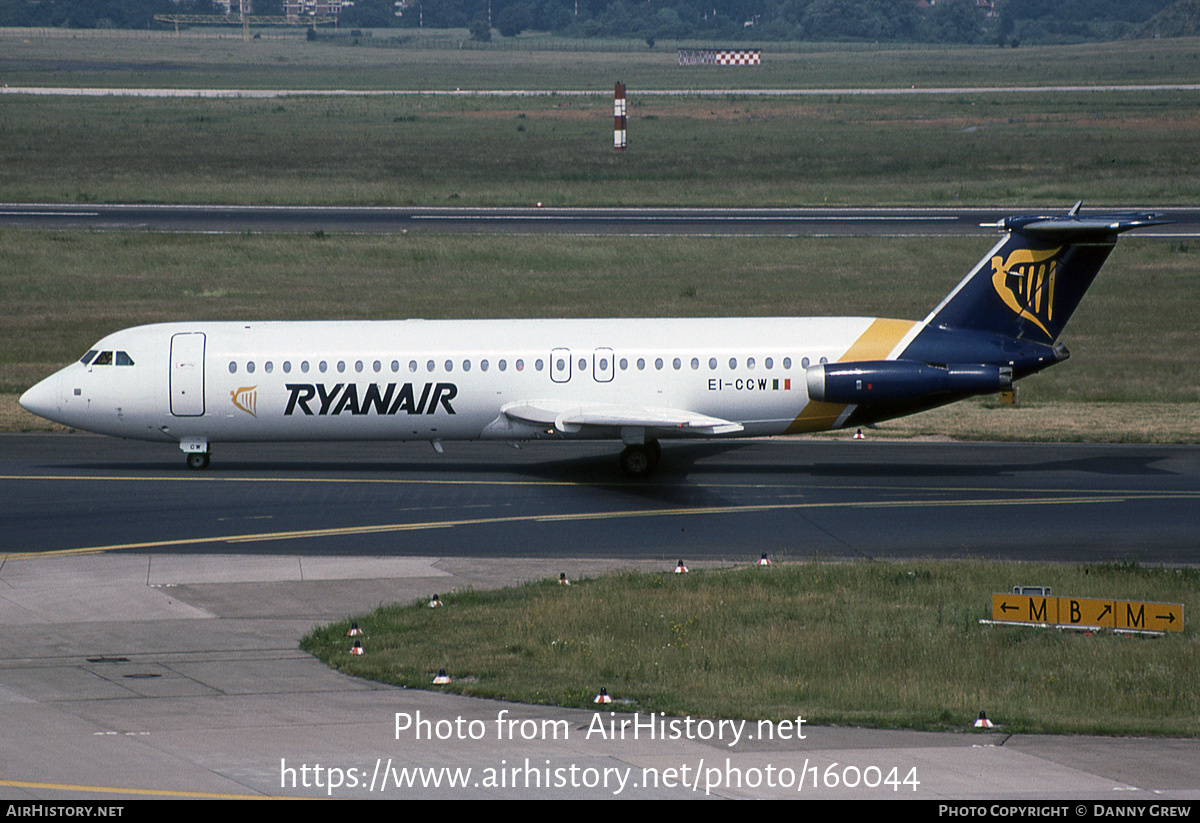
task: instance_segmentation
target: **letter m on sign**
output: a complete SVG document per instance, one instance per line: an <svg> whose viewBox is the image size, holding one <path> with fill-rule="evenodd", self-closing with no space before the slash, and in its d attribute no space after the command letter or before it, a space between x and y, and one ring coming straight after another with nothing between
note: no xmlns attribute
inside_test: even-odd
<svg viewBox="0 0 1200 823"><path fill-rule="evenodd" d="M1029 615L1028 620L1031 622L1047 622L1047 598L1033 598L1032 596L1029 600Z"/></svg>

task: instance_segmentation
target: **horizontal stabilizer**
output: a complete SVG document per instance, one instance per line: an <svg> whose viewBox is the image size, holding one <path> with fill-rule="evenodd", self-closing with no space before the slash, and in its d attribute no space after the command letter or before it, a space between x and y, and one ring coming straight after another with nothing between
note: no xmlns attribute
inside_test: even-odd
<svg viewBox="0 0 1200 823"><path fill-rule="evenodd" d="M1066 214L1010 216L988 225L1008 232L925 320L925 328L900 357L935 364L973 362L964 356L962 332L975 333L974 342L990 336L991 345L1012 346L998 341L1019 341L1019 346L1042 346L1042 351L1009 352L1001 361L1013 367L1016 379L1062 359L1052 348L1123 231L1173 222L1146 211L1083 216L1079 202ZM984 353L981 362L993 362L993 356Z"/></svg>
<svg viewBox="0 0 1200 823"><path fill-rule="evenodd" d="M741 424L685 410L601 403L580 403L562 400L516 401L503 407L502 413L511 419L540 425L552 426L564 435L578 433L586 426L614 428L635 427L701 435L733 434L744 430Z"/></svg>
<svg viewBox="0 0 1200 823"><path fill-rule="evenodd" d="M1040 236L1049 238L1078 239L1109 236L1140 227L1171 224L1171 220L1163 219L1152 213L1124 213L1104 215L1079 215L1075 209L1068 215L1031 215L1007 217L993 224L982 224L983 227L994 228L1017 232L1032 236Z"/></svg>

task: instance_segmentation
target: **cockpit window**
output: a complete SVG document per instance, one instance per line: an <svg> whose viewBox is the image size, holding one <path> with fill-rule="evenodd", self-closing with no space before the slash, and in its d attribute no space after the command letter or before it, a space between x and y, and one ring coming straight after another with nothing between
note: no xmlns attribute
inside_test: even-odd
<svg viewBox="0 0 1200 823"><path fill-rule="evenodd" d="M80 362L85 365L88 365L92 359L97 354L97 350L90 350L81 358Z"/></svg>
<svg viewBox="0 0 1200 823"><path fill-rule="evenodd" d="M120 366L130 366L134 365L134 362L130 356L124 351L116 351L115 365Z"/></svg>
<svg viewBox="0 0 1200 823"><path fill-rule="evenodd" d="M93 366L105 366L112 365L113 359L113 351L104 351L90 364Z"/></svg>

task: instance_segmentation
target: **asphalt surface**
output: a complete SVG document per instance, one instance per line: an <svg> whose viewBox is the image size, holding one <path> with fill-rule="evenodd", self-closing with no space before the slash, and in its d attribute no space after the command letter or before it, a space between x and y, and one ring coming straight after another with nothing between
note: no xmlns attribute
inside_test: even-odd
<svg viewBox="0 0 1200 823"><path fill-rule="evenodd" d="M733 559L748 563L766 546L778 557L950 555L1196 563L1200 447L1058 446L798 440L667 445L659 477L635 484L619 478L610 446L543 443L520 451L478 444L450 444L442 457L417 444L225 446L207 473L189 473L173 448L87 435L0 435L0 499L5 500L0 558L0 793L12 801L117 801L147 797L540 798L860 798L1088 800L1074 816L1092 815L1095 803L1171 811L1174 802L1200 800L1200 741L1024 736L998 730L941 734L803 726L763 728L751 724L739 738L692 717L694 734L673 739L619 737L596 730L608 714L524 706L383 686L342 676L297 650L298 639L318 622L462 587L486 588L566 573L573 578L610 569L668 570L682 554L693 567Z"/></svg>
<svg viewBox="0 0 1200 823"><path fill-rule="evenodd" d="M491 443L448 443L442 456L423 443L215 445L211 469L190 472L177 448L86 435L4 435L0 437L0 496L6 501L0 553L136 552L424 556L745 560L765 551L782 558L949 556L1200 564L1200 448L1181 446L984 444L809 439L740 440L666 444L659 473L647 481L626 481L618 471L615 444L532 443L519 450Z"/></svg>
<svg viewBox="0 0 1200 823"><path fill-rule="evenodd" d="M981 236L995 234L997 230L980 226L1014 214L1062 214L1071 205L950 209L852 208L726 209L712 208L562 208L485 208L181 205L0 203L0 226L60 229L173 231L178 232L292 232L397 233L422 231L524 234L536 233L650 235L855 236ZM1126 206L1087 210L1083 212L1153 211L1175 222L1139 230L1137 236L1168 238L1196 236L1200 229L1200 209Z"/></svg>

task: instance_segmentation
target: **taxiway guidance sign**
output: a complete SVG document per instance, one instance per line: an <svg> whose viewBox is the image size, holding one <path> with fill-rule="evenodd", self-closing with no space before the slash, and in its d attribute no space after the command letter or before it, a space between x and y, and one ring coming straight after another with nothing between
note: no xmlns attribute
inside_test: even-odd
<svg viewBox="0 0 1200 823"><path fill-rule="evenodd" d="M1085 628L1152 632L1183 631L1183 604L1007 593L995 593L992 597L992 621L1002 622Z"/></svg>

